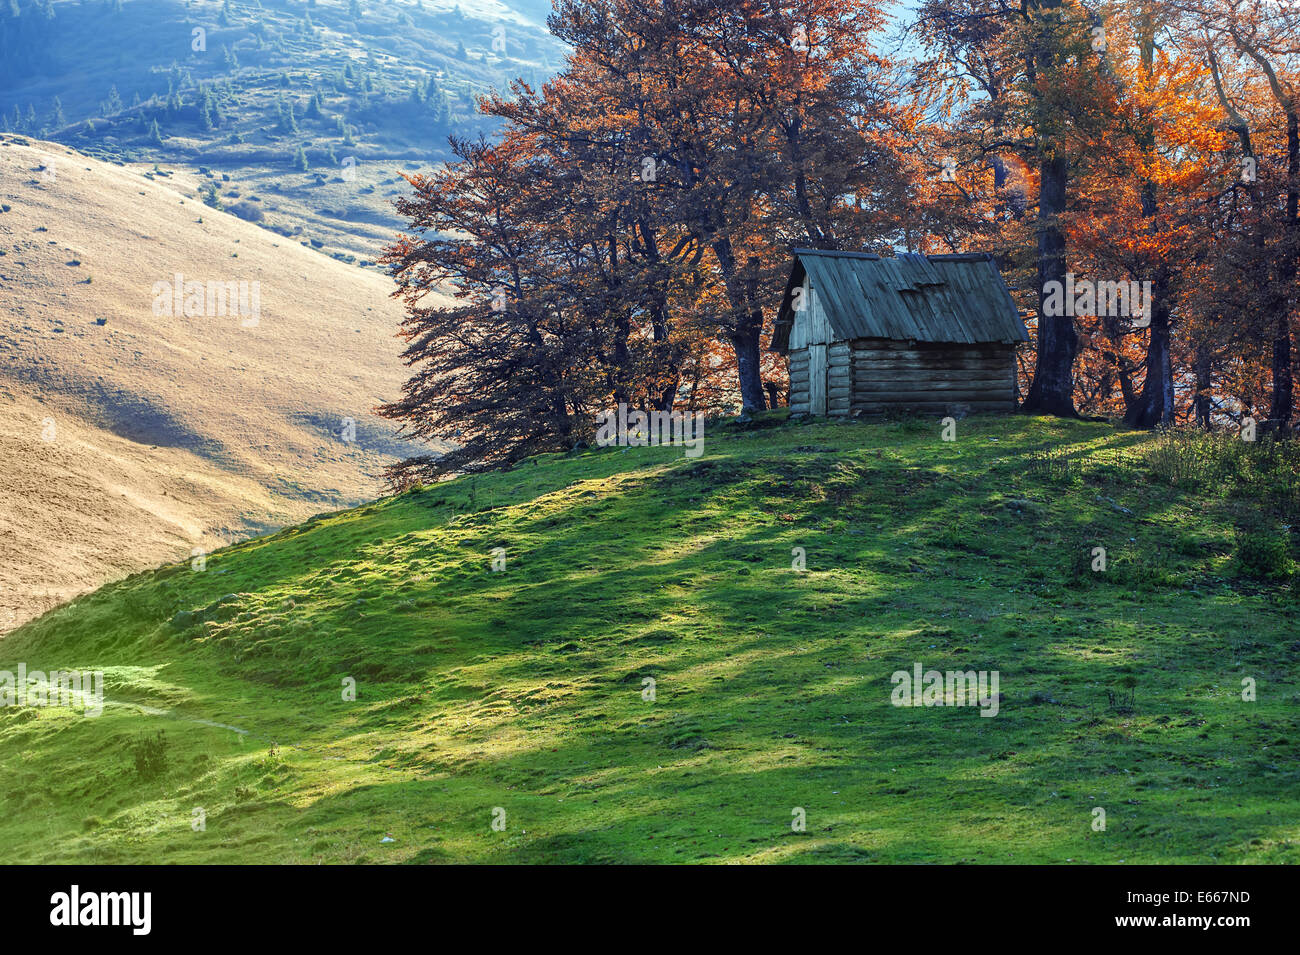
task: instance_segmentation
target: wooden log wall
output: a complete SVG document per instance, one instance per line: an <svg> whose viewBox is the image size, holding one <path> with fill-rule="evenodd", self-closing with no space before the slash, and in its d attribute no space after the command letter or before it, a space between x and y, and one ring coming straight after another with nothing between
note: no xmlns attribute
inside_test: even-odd
<svg viewBox="0 0 1300 955"><path fill-rule="evenodd" d="M1014 346L998 344L971 345L912 343L879 339L863 339L852 342L852 413L876 414L894 411L909 411L944 414L963 408L972 412L1011 412L1015 410L1016 368Z"/></svg>
<svg viewBox="0 0 1300 955"><path fill-rule="evenodd" d="M809 414L809 383L808 379L809 355L807 348L788 351L788 367L790 383L788 402L792 414Z"/></svg>

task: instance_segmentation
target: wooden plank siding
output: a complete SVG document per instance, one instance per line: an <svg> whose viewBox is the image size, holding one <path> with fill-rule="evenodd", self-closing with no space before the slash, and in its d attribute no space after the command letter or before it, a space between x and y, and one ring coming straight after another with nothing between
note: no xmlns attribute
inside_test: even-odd
<svg viewBox="0 0 1300 955"><path fill-rule="evenodd" d="M1014 346L998 344L954 344L922 343L877 339L858 339L851 343L852 365L852 396L850 409L853 414L880 414L892 412L950 413L959 410L974 412L1011 412L1015 410L1016 365Z"/></svg>
<svg viewBox="0 0 1300 955"><path fill-rule="evenodd" d="M821 416L827 414L827 354L828 346L824 344L810 344L808 349L810 361L808 370L809 392L809 414Z"/></svg>
<svg viewBox="0 0 1300 955"><path fill-rule="evenodd" d="M809 347L788 352L790 385L789 406L792 414L866 415L908 411L943 414L962 409L974 412L1010 412L1015 410L1016 366L1013 347L998 345L930 345L874 339L811 346L816 352L825 349L824 367L816 388L810 380L811 355Z"/></svg>
<svg viewBox="0 0 1300 955"><path fill-rule="evenodd" d="M817 293L806 278L801 287L800 299L802 307L796 314L797 320L791 331L789 346L791 351L807 348L811 344L828 344L835 339L826 311L826 303L823 296Z"/></svg>

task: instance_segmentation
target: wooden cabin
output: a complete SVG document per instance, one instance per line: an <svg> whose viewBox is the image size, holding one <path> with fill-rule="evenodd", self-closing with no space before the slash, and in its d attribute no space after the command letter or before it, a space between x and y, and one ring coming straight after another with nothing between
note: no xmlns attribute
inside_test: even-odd
<svg viewBox="0 0 1300 955"><path fill-rule="evenodd" d="M1016 408L1016 346L1028 340L1027 330L992 257L986 254L927 255L904 254L889 258L863 253L797 250L770 344L773 351L788 356L790 387L788 403L793 414L844 416L905 412L937 414L1011 412Z"/></svg>

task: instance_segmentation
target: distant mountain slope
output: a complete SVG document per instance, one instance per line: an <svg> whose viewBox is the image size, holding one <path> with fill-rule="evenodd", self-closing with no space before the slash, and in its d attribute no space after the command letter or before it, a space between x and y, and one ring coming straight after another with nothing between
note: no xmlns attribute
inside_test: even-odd
<svg viewBox="0 0 1300 955"><path fill-rule="evenodd" d="M188 555L194 545L205 547L375 496L384 461L407 451L370 409L394 397L404 376L394 332L401 313L387 277L348 266L193 199L195 183L147 177L52 144L0 135L0 461L0 630L121 573ZM178 272L184 282L205 282L191 317L158 289L174 285ZM235 283L223 316L209 283ZM232 314L242 282L249 299L245 312Z"/></svg>
<svg viewBox="0 0 1300 955"><path fill-rule="evenodd" d="M546 0L508 6L493 0L391 0L251 0L0 0L0 130L56 140L102 158L217 170L210 202L236 202L251 213L265 212L246 200L247 191L279 193L282 201L266 221L286 232L300 231L341 255L373 260L398 224L390 204L395 191L381 188L398 170L413 171L447 158L447 135L473 136L490 125L476 110L475 97L520 76L537 84L559 64L564 48L545 31Z"/></svg>

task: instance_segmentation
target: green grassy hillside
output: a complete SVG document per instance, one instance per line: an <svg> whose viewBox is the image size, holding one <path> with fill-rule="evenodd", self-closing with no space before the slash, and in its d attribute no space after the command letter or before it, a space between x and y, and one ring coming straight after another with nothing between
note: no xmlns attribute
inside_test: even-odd
<svg viewBox="0 0 1300 955"><path fill-rule="evenodd" d="M0 838L13 862L715 862L1300 862L1297 592L1281 512L1294 503L1293 461L1264 446L1177 442L1090 423L970 418L944 443L937 422L779 424L747 430L713 427L698 460L669 448L606 449L534 459L514 470L415 491L217 552L199 572L186 563L135 576L47 614L0 642L0 669L103 669L111 703L97 719L50 707L0 708ZM999 671L1002 700L996 718L969 707L893 707L890 675L914 667ZM1258 701L1242 701L1243 678L1257 681ZM1106 571L1091 570L1096 546L1107 549ZM792 569L792 549L806 550L806 571ZM342 699L344 678L356 680L356 702ZM492 571L493 548L504 548L505 569ZM791 829L796 809L806 812L806 832Z"/></svg>

